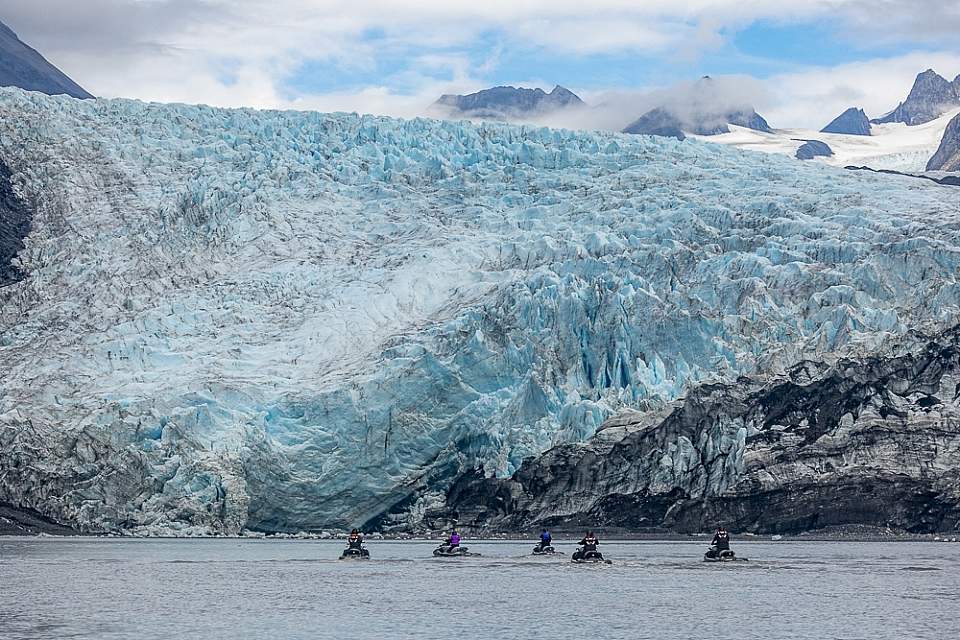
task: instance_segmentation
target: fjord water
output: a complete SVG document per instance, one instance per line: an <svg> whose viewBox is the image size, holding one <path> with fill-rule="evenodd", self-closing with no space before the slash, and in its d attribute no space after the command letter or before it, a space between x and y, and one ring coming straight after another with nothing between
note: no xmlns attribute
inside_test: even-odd
<svg viewBox="0 0 960 640"><path fill-rule="evenodd" d="M336 561L343 543L320 541L211 539L199 540L38 539L0 538L0 636L4 638L415 638L419 640L461 638L644 638L663 640L698 638L867 638L952 638L960 605L960 544L905 542L877 543L735 541L734 548L750 562L718 565L701 562L705 542L604 542L602 549L613 565L573 565L568 561L573 544L557 543L568 555L538 558L528 556L533 542L469 542L484 557L464 559L434 559L430 542L370 542L373 561Z"/></svg>

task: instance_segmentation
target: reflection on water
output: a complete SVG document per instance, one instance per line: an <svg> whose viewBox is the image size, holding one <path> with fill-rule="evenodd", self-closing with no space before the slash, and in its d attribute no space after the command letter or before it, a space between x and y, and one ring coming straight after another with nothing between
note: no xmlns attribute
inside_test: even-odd
<svg viewBox="0 0 960 640"><path fill-rule="evenodd" d="M531 543L469 542L482 558L431 558L432 542L370 542L372 561L337 561L343 543L314 541L214 540L0 539L0 638L314 638L444 638L549 638L723 639L954 638L960 606L960 545L936 543L735 542L734 549L750 562L717 564L702 563L703 542L603 543L601 549L613 565L574 565L569 560L574 544L556 544L566 555L530 557Z"/></svg>

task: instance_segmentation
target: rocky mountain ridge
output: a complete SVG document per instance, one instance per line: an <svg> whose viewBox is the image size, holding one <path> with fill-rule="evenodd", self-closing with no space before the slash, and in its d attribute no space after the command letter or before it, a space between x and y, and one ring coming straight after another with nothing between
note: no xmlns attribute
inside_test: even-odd
<svg viewBox="0 0 960 640"><path fill-rule="evenodd" d="M557 85L548 93L539 88L532 89L509 86L499 86L466 95L445 94L434 103L433 108L449 110L447 115L454 117L486 119L502 119L534 117L548 114L561 109L586 107L585 103L575 94L562 86Z"/></svg>
<svg viewBox="0 0 960 640"><path fill-rule="evenodd" d="M937 171L960 172L960 113L951 120L946 129L942 140L935 154L931 158L926 167L928 171Z"/></svg>
<svg viewBox="0 0 960 640"><path fill-rule="evenodd" d="M928 69L917 76L908 96L905 101L901 102L896 108L887 114L870 122L877 124L900 122L912 126L932 121L947 111L960 105L960 75L952 83L931 69Z"/></svg>

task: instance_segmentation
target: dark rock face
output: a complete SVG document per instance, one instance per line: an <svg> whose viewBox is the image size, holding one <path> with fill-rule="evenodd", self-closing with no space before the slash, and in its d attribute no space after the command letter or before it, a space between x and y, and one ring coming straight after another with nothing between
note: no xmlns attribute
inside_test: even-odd
<svg viewBox="0 0 960 640"><path fill-rule="evenodd" d="M457 115L465 117L490 118L519 117L543 114L562 109L573 107L584 107L585 103L571 91L558 85L549 94L540 89L517 88L509 86L500 86L466 95L443 95L435 104L452 110Z"/></svg>
<svg viewBox="0 0 960 640"><path fill-rule="evenodd" d="M71 528L54 521L32 510L18 508L0 501L0 535L34 535L43 533L54 535L72 535L79 532Z"/></svg>
<svg viewBox="0 0 960 640"><path fill-rule="evenodd" d="M695 390L661 422L638 422L633 431L613 444L599 435L586 443L560 446L529 460L509 479L485 478L480 471L463 475L447 493L448 517L458 517L461 523L482 528L527 528L535 526L598 526L685 531L705 530L718 521L743 531L788 533L828 526L854 524L895 527L915 532L957 531L960 524L960 326L938 336L918 353L838 362L835 366L806 362L795 367L782 379L763 384L743 379L732 385L705 385Z"/></svg>
<svg viewBox="0 0 960 640"><path fill-rule="evenodd" d="M0 287L20 280L25 276L12 262L24 245L23 241L30 232L32 217L30 208L14 193L11 181L11 171L0 158Z"/></svg>
<svg viewBox="0 0 960 640"><path fill-rule="evenodd" d="M10 28L0 21L0 86L15 86L26 90L37 91L52 95L64 94L79 98L92 98L92 96L45 59L39 53L22 42Z"/></svg>
<svg viewBox="0 0 960 640"><path fill-rule="evenodd" d="M894 110L882 117L871 121L877 124L896 122L902 122L908 125L917 125L932 121L953 107L960 106L960 87L955 80L953 84L929 68L918 76L906 100L898 105Z"/></svg>
<svg viewBox="0 0 960 640"><path fill-rule="evenodd" d="M951 120L946 129L942 140L937 151L928 163L926 169L929 171L960 171L960 114Z"/></svg>
<svg viewBox="0 0 960 640"><path fill-rule="evenodd" d="M678 118L661 108L657 108L648 112L622 130L625 133L651 135L665 137L673 137L683 141L686 137L682 129L682 124Z"/></svg>
<svg viewBox="0 0 960 640"><path fill-rule="evenodd" d="M820 131L826 133L830 133L854 135L863 135L867 136L871 135L871 125L864 111L855 107L851 107L845 111Z"/></svg>
<svg viewBox="0 0 960 640"><path fill-rule="evenodd" d="M803 160L809 160L818 157L828 157L834 155L832 149L825 142L814 140L808 140L796 150L796 158Z"/></svg>
<svg viewBox="0 0 960 640"><path fill-rule="evenodd" d="M773 132L766 120L755 111L751 109L749 110L732 112L725 114L728 123L747 128L768 133Z"/></svg>

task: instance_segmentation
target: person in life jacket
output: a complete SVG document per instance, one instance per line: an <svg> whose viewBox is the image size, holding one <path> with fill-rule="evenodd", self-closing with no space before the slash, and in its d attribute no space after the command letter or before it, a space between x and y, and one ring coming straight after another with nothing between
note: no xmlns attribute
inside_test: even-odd
<svg viewBox="0 0 960 640"><path fill-rule="evenodd" d="M355 527L351 532L348 538L348 548L353 549L362 549L363 542L363 538L362 534Z"/></svg>
<svg viewBox="0 0 960 640"><path fill-rule="evenodd" d="M447 545L451 550L460 546L461 537L455 528L451 533L450 537L447 541Z"/></svg>
<svg viewBox="0 0 960 640"><path fill-rule="evenodd" d="M547 529L543 529L540 537L540 541L539 548L541 551L547 547L551 546L552 539L551 535Z"/></svg>
<svg viewBox="0 0 960 640"><path fill-rule="evenodd" d="M579 543L582 547L584 553L597 551L597 547L599 543L597 538L592 531L588 531L584 537Z"/></svg>
<svg viewBox="0 0 960 640"><path fill-rule="evenodd" d="M730 550L730 538L729 534L723 525L719 525L711 543L718 553L724 551Z"/></svg>

